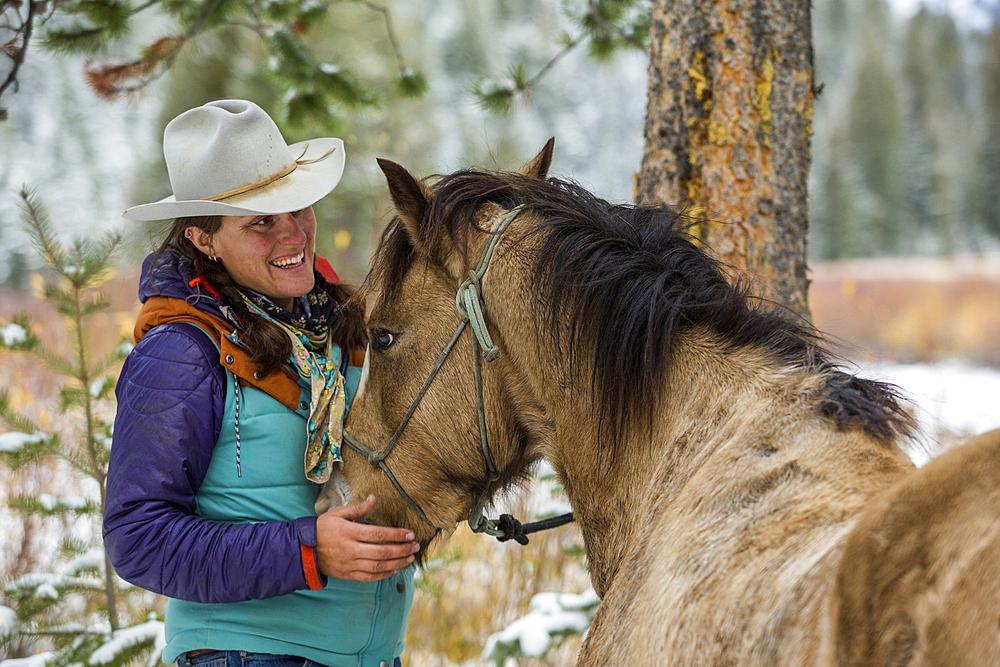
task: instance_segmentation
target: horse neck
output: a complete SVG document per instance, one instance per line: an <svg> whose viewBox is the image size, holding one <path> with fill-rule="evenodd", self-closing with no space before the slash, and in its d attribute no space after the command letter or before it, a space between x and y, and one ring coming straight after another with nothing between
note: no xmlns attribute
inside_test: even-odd
<svg viewBox="0 0 1000 667"><path fill-rule="evenodd" d="M765 412L774 415L774 403L787 403L787 397L803 390L816 381L806 373L793 374L762 350L727 351L710 336L694 332L679 337L663 381L662 402L655 411L652 425L632 425L614 447L599 435L589 382L577 381L572 392L562 392L562 399L552 405L556 436L553 450L547 454L561 476L583 533L594 585L601 595L617 573L620 563L630 560L648 528L647 518L672 509L671 501L718 452L753 429Z"/></svg>
<svg viewBox="0 0 1000 667"><path fill-rule="evenodd" d="M598 593L603 594L622 562L632 557L650 523L645 519L674 509L673 500L708 463L718 475L718 452L736 446L750 446L748 436L757 426L791 410L816 410L800 404L798 397L814 392L821 379L814 372L785 366L768 350L750 347L733 350L707 331L688 329L676 334L669 366L663 370L660 403L654 408L652 423L629 425L614 444L600 434L587 351L580 351L571 363L568 343L555 339L530 305L538 294L530 272L539 237L520 238L516 231L502 238L483 287L495 342L504 347L506 382L515 403L510 407L527 428L531 450L551 462L568 494L584 537L593 582Z"/></svg>

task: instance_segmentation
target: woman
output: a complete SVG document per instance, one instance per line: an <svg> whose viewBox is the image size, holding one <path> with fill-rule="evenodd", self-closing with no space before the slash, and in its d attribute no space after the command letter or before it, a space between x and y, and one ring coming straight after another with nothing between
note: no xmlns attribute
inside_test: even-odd
<svg viewBox="0 0 1000 667"><path fill-rule="evenodd" d="M360 524L374 500L313 514L319 488L339 458L341 421L357 386L360 369L348 365L348 352L363 345L362 312L344 306L349 292L313 269L327 264L314 256L316 223L311 206L335 188L344 167L343 142L327 137L288 146L267 114L251 102L226 99L181 113L166 127L163 145L173 196L125 211L130 220L176 219L166 241L144 263L139 296L143 304L135 328L136 345L124 365L117 388L118 406L107 483L104 538L113 566L125 580L168 597L163 660L187 666L397 665L412 595L412 560L418 548L410 531Z"/></svg>

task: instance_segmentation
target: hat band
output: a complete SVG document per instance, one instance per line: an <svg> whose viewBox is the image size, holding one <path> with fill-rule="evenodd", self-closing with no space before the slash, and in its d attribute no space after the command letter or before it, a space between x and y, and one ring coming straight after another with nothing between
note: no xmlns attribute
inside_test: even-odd
<svg viewBox="0 0 1000 667"><path fill-rule="evenodd" d="M264 187L292 173L298 166L312 164L320 161L328 157L336 150L337 146L333 146L322 155L316 158L304 160L302 158L308 149L308 143L306 143L300 156L288 167L274 175L257 182L243 186L209 197L200 198L203 200L210 201L220 201Z"/></svg>

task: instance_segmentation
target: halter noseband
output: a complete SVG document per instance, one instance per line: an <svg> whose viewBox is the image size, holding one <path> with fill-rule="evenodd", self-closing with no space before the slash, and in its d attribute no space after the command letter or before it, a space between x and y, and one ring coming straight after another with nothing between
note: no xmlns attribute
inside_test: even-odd
<svg viewBox="0 0 1000 667"><path fill-rule="evenodd" d="M474 504L468 519L469 527L476 533L484 532L494 537L503 538L508 533L498 526L498 522L486 518L483 512L489 497L490 485L500 478L491 456L487 438L483 393L481 356L489 362L499 358L501 352L493 343L487 330L483 313L484 309L481 293L481 282L500 236L514 219L522 212L523 206L518 206L507 213L493 231L483 251L479 265L469 274L469 278L459 287L456 299L456 308L463 318L452 337L441 353L387 445L378 451L369 448L344 431L343 440L349 447L365 457L371 465L382 470L400 495L422 520L433 528L438 529L401 486L385 462L430 385L467 325L471 323L475 382L481 443L487 469L488 481Z"/></svg>

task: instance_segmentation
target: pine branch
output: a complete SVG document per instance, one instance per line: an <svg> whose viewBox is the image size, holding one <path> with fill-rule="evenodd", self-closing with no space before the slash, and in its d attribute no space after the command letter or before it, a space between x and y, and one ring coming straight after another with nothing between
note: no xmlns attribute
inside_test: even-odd
<svg viewBox="0 0 1000 667"><path fill-rule="evenodd" d="M555 55L543 64L533 76L527 77L523 64L512 67L506 81L487 78L480 79L472 85L471 91L483 108L494 113L505 114L509 112L516 94L527 96L567 54L585 43L589 43L591 56L600 59L605 59L618 50L621 45L637 48L644 48L648 28L649 0L588 0L588 10L578 17L566 9L565 14L580 27L580 33L574 37L564 33L561 41L562 47ZM642 12L635 15L647 18L629 22L628 10L641 5ZM632 26L630 32L618 23L624 22Z"/></svg>
<svg viewBox="0 0 1000 667"><path fill-rule="evenodd" d="M32 237L32 244L50 267L65 266L65 252L59 245L48 217L33 191L25 186L21 188L19 194L22 200L21 207L28 225L33 232Z"/></svg>
<svg viewBox="0 0 1000 667"><path fill-rule="evenodd" d="M33 330L31 321L28 314L20 313L14 315L10 324L0 328L0 348L6 348L15 351L27 352L33 350L40 344L40 340Z"/></svg>
<svg viewBox="0 0 1000 667"><path fill-rule="evenodd" d="M96 503L80 499L62 499L44 495L38 497L22 495L17 495L10 498L8 502L11 508L25 513L48 517L63 517L69 515L78 516L99 516L100 509Z"/></svg>
<svg viewBox="0 0 1000 667"><path fill-rule="evenodd" d="M40 343L30 350L31 355L35 357L51 370L61 375L68 376L74 376L77 370L76 366Z"/></svg>
<svg viewBox="0 0 1000 667"><path fill-rule="evenodd" d="M129 62L90 67L87 70L88 81L97 93L107 99L112 100L124 95L138 92L170 70L185 44L205 30L211 17L226 0L212 0L203 5L183 34L159 40L150 46L140 58ZM122 81L136 81L125 86ZM179 8L185 9L182 3Z"/></svg>
<svg viewBox="0 0 1000 667"><path fill-rule="evenodd" d="M120 345L100 359L96 361L92 367L92 375L97 375L105 373L110 369L116 366L126 358L131 349L131 341L129 340L125 346L124 342ZM110 397L110 393L106 396L102 394L101 398ZM111 388L112 392L114 388L113 379Z"/></svg>
<svg viewBox="0 0 1000 667"><path fill-rule="evenodd" d="M403 95L410 97L418 97L426 92L427 84L426 79L423 74L414 70L407 65L392 21L391 15L387 7L375 3L368 0L362 0L361 4L371 10L382 15L387 37L392 47L399 72L399 78L397 82L397 87Z"/></svg>

